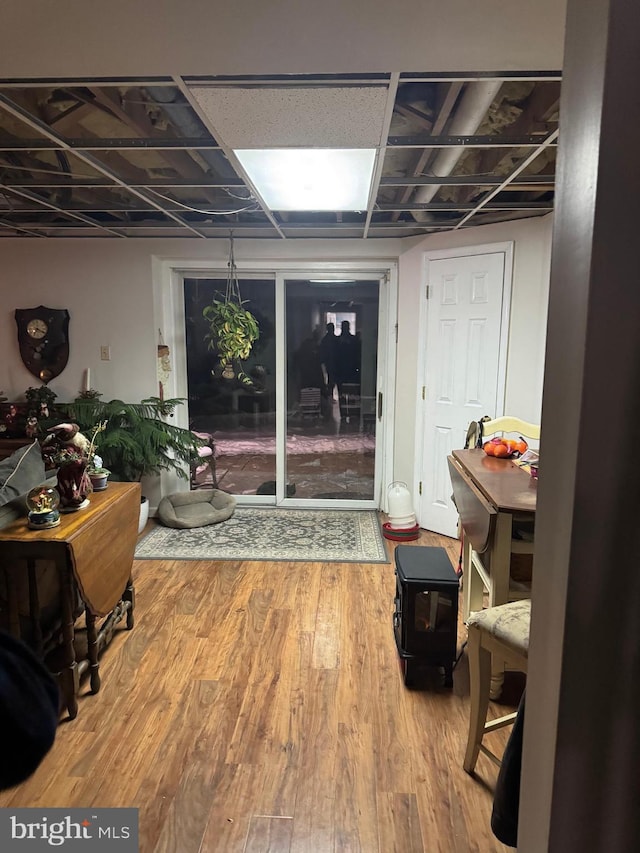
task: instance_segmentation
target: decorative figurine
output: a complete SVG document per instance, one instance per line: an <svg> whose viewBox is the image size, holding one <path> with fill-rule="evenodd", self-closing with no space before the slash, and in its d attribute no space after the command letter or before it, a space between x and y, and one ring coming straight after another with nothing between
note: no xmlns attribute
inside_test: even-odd
<svg viewBox="0 0 640 853"><path fill-rule="evenodd" d="M5 416L5 422L9 430L15 423L17 416L17 408L12 402L9 406L9 410Z"/></svg>
<svg viewBox="0 0 640 853"><path fill-rule="evenodd" d="M31 438L35 438L38 433L38 422L37 418L33 416L29 416L26 423L25 432L26 437Z"/></svg>
<svg viewBox="0 0 640 853"><path fill-rule="evenodd" d="M88 494L93 490L87 471L89 460L89 451L93 452L92 443L80 432L77 424L69 423L61 423L49 429L49 434L42 443L42 455L45 463L58 468L57 477L62 512L69 512L89 506Z"/></svg>
<svg viewBox="0 0 640 853"><path fill-rule="evenodd" d="M57 486L60 496L63 512L69 512L84 508L89 505L88 495L93 489L87 472L88 462L86 458L79 456L73 459L67 450L67 454L66 459L60 466L57 473Z"/></svg>

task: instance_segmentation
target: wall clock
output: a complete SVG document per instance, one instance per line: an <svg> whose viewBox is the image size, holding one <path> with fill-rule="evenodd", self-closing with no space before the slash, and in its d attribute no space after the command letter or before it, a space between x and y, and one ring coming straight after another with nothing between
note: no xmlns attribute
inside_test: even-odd
<svg viewBox="0 0 640 853"><path fill-rule="evenodd" d="M69 312L65 309L53 309L41 305L30 309L16 309L15 316L18 332L18 340L20 353L23 363L32 374L46 384L61 373L67 365L69 354Z"/></svg>

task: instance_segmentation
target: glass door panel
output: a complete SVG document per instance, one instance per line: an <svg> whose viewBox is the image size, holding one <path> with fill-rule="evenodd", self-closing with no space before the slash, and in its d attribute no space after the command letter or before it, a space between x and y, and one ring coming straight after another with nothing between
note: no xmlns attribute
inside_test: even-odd
<svg viewBox="0 0 640 853"><path fill-rule="evenodd" d="M372 501L375 497L376 404L378 329L380 286L379 280L317 282L307 279L285 279L286 374L285 465L286 496L297 499Z"/></svg>
<svg viewBox="0 0 640 853"><path fill-rule="evenodd" d="M209 350L206 338L208 325L202 314L203 309L226 291L226 278L184 278L184 291L189 417L190 428L210 437L214 452L213 458L205 458L192 478L192 488L216 486L235 495L275 495L276 473L276 356L275 283L274 278L239 278L241 298L259 322L260 336L243 367L253 382L249 386L237 378L223 378L216 351Z"/></svg>

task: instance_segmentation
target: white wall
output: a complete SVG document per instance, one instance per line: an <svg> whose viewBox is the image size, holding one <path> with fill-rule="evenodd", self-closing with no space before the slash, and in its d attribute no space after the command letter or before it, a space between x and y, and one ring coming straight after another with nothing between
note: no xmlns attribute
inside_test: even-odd
<svg viewBox="0 0 640 853"><path fill-rule="evenodd" d="M70 311L70 357L67 369L48 386L63 400L72 399L80 390L85 368L91 368L91 383L107 400L116 397L132 401L157 393L156 352L158 333L154 318L153 285L153 259L158 258L177 260L199 259L225 269L228 249L227 241L183 240L121 240L108 238L92 240L67 240L3 239L0 244L0 388L11 398L20 398L28 386L40 384L24 367L18 354L14 310L41 304ZM411 241L384 240L296 241L236 241L236 261L241 265L243 260L264 260L266 267L279 260L326 261L379 259L385 263L400 259L398 311L399 336L396 387L396 434L393 476L412 484L415 449L415 416L418 354L417 345L419 302L423 281L423 253L430 250L513 240L515 244L511 328L508 362L506 410L531 420L539 421L544 350L551 228L550 217L475 228ZM111 362L100 361L100 346L111 346Z"/></svg>
<svg viewBox="0 0 640 853"><path fill-rule="evenodd" d="M414 457L404 449L416 447L415 424L419 366L422 357L418 347L420 299L424 297L425 272L424 252L508 241L514 241L514 263L505 401L505 412L540 423L551 244L552 216L546 216L514 222L483 226L465 230L430 236L419 241L400 256L398 320L399 332L396 386L397 413L395 443L396 477L413 485Z"/></svg>
<svg viewBox="0 0 640 853"><path fill-rule="evenodd" d="M70 355L68 365L61 376L51 381L50 388L62 399L70 399L80 391L84 368L91 367L91 385L104 393L105 400L117 396L134 399L154 393L156 331L153 326L150 253L129 242L82 241L9 240L1 246L0 335L3 356L0 365L0 388L14 398L29 386L41 384L22 364L17 347L14 309L34 307L40 304L55 308L68 308L70 315ZM112 361L100 361L100 345L111 345Z"/></svg>
<svg viewBox="0 0 640 853"><path fill-rule="evenodd" d="M152 75L389 72L399 70L420 72L538 70L561 69L566 0L485 0L481 3L465 0L348 0L280 0L276 3L259 0L234 0L214 3L209 0L65 0L64 5L46 0L3 0L0 34L0 76L9 77L147 76Z"/></svg>
<svg viewBox="0 0 640 853"><path fill-rule="evenodd" d="M105 399L116 397L134 400L157 392L155 352L159 333L154 324L152 258L197 259L225 270L228 257L228 241L183 240L63 239L53 241L4 239L0 243L0 346L3 356L0 362L0 388L14 398L31 385L39 384L21 362L16 342L15 308L27 308L42 304L55 308L67 308L70 313L70 356L67 369L49 384L61 399L68 399L80 391L84 368L91 368L91 385L103 393ZM268 263L280 259L368 259L379 257L397 260L398 241L291 241L236 241L236 261L259 258ZM112 358L110 362L100 361L100 345L110 345Z"/></svg>

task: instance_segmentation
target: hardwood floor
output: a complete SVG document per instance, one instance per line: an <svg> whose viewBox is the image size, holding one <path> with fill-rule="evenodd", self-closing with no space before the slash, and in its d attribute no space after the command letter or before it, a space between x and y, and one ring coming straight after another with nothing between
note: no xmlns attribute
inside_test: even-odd
<svg viewBox="0 0 640 853"><path fill-rule="evenodd" d="M362 851L366 853L490 853L509 850L494 838L488 824L497 769L481 754L475 779L462 770L468 715L468 672L465 654L454 672L454 690L442 689L438 673L425 691L408 691L402 683L391 624L395 582L393 564L138 561L135 565L136 623L131 633L120 629L101 660L102 690L96 695L80 696L78 718L60 725L55 746L32 778L18 788L0 794L0 806L138 806L141 853L193 853ZM456 565L459 542L423 532L417 545L444 544ZM496 750L506 741L506 731L490 735ZM504 713L504 706L492 703L494 716Z"/></svg>

